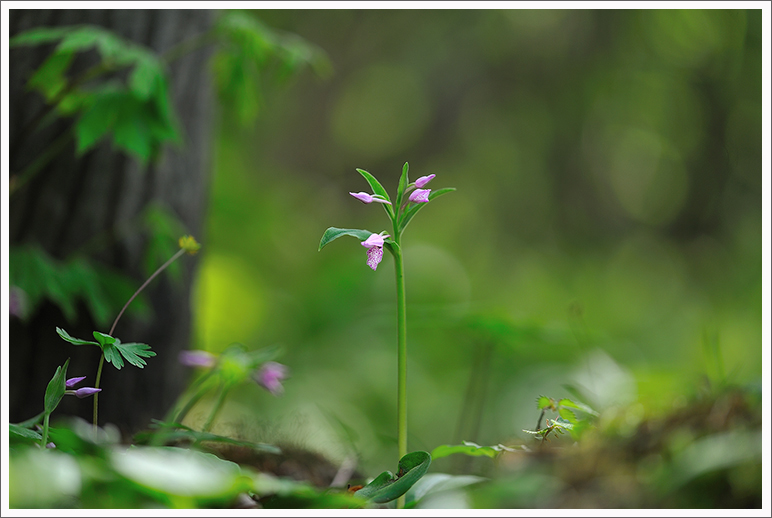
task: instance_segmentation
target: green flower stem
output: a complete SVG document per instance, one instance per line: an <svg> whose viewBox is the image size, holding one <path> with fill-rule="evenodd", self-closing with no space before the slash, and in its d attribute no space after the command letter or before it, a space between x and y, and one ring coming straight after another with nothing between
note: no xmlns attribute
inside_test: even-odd
<svg viewBox="0 0 772 518"><path fill-rule="evenodd" d="M129 305L144 288L159 274L178 258L186 252L185 248L181 248L168 260L161 266L139 287L122 308L113 323L108 334L112 337L115 328L119 320ZM98 393L94 393L93 425L95 433L98 425ZM103 350L99 365L95 384L94 388L100 388L101 374L104 362L104 352Z"/></svg>
<svg viewBox="0 0 772 518"><path fill-rule="evenodd" d="M194 392L185 405L178 411L170 413L169 417L173 423L181 423L184 418L190 410L203 396L210 387L204 385L204 382L210 378L213 375L214 371L210 371L198 379L191 387L189 392Z"/></svg>
<svg viewBox="0 0 772 518"><path fill-rule="evenodd" d="M119 320L129 305L144 288L159 274L178 258L186 252L185 248L181 248L165 263L156 270L137 290L126 303L116 318L108 334L113 337L113 332ZM94 388L99 388L98 386Z"/></svg>
<svg viewBox="0 0 772 518"><path fill-rule="evenodd" d="M48 442L49 420L50 414L45 412L43 422L43 429L41 442L41 446L44 450Z"/></svg>
<svg viewBox="0 0 772 518"><path fill-rule="evenodd" d="M400 243L400 236L397 218L393 218L394 240L397 246L392 248L395 263L396 279L397 303L398 386L398 450L399 460L407 454L407 353L406 328L406 303L404 273L404 266ZM405 505L405 495L397 499L397 508L402 509Z"/></svg>
<svg viewBox="0 0 772 518"><path fill-rule="evenodd" d="M98 398L99 394L98 392L93 395L94 402L93 407L93 422L94 438L96 438L97 429L98 421ZM105 359L104 352L102 352L97 372L95 384L95 388L99 388L104 361Z"/></svg>
<svg viewBox="0 0 772 518"><path fill-rule="evenodd" d="M203 432L209 432L214 421L216 417L222 408L225 398L231 387L231 385L223 385L220 390L218 398L207 420L202 429Z"/></svg>

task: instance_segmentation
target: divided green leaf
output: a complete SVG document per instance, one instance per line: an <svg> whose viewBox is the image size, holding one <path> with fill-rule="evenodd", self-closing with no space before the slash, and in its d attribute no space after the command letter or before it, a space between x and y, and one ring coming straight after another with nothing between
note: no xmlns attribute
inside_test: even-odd
<svg viewBox="0 0 772 518"><path fill-rule="evenodd" d="M146 361L142 358L147 358L156 356L155 352L151 350L149 345L141 343L122 343L117 338L114 343L105 345L103 349L104 351L105 360L111 363L119 370L124 366L124 359L129 363L139 368L144 368Z"/></svg>
<svg viewBox="0 0 772 518"><path fill-rule="evenodd" d="M71 336L64 330L56 326L56 331L62 339L66 341L75 345L95 345L100 346L100 343L86 340L75 338Z"/></svg>

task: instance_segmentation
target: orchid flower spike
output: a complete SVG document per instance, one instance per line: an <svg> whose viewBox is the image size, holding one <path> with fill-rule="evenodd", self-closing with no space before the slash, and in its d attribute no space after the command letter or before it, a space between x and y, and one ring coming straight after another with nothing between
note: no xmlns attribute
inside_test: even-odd
<svg viewBox="0 0 772 518"><path fill-rule="evenodd" d="M363 202L367 204L374 202L389 204L392 203L384 199L380 196L376 194L372 195L368 194L369 193L361 192L357 193L349 192L349 194Z"/></svg>
<svg viewBox="0 0 772 518"><path fill-rule="evenodd" d="M436 176L435 174L432 174L427 176L423 176L419 178L414 182L416 187L418 188L422 188Z"/></svg>
<svg viewBox="0 0 772 518"><path fill-rule="evenodd" d="M409 201L417 203L425 203L430 201L428 197L432 189L417 189L411 193L409 197Z"/></svg>
<svg viewBox="0 0 772 518"><path fill-rule="evenodd" d="M367 265L371 267L375 271L378 265L382 261L383 251L384 239L390 237L390 235L371 234L365 241L361 242L362 245L368 249L367 254Z"/></svg>

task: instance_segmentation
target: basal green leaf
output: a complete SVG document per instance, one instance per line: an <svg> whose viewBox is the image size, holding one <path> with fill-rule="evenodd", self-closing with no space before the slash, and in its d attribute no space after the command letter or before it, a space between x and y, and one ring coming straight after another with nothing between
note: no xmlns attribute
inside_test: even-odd
<svg viewBox="0 0 772 518"><path fill-rule="evenodd" d="M155 352L151 350L149 345L141 343L125 343L115 342L114 346L126 360L129 363L139 368L143 368L147 364L143 358L147 358L156 356Z"/></svg>
<svg viewBox="0 0 772 518"><path fill-rule="evenodd" d="M62 339L75 345L95 345L100 346L100 343L81 339L75 338L71 336L64 330L56 326L56 331Z"/></svg>
<svg viewBox="0 0 772 518"><path fill-rule="evenodd" d="M14 437L22 439L27 439L36 442L42 441L42 435L36 431L11 423L9 426L9 437L12 441Z"/></svg>
<svg viewBox="0 0 772 518"><path fill-rule="evenodd" d="M364 241L374 233L367 230L355 229L345 229L333 227L329 227L324 233L321 239L318 250L320 251L322 248L332 241L342 236L347 235L355 237L361 241Z"/></svg>
<svg viewBox="0 0 772 518"><path fill-rule="evenodd" d="M428 470L432 458L430 454L424 451L416 451L403 456L398 465L399 470L396 476L388 471L383 472L369 484L355 493L358 496L368 499L375 503L382 503L394 500L406 493Z"/></svg>
<svg viewBox="0 0 772 518"><path fill-rule="evenodd" d="M402 216L399 224L400 232L402 232L418 211L422 209L422 208L429 203L416 203L406 211ZM442 195L457 190L454 188L442 188L444 189L432 190L428 198L431 201Z"/></svg>
<svg viewBox="0 0 772 518"><path fill-rule="evenodd" d="M46 413L49 414L53 412L58 405L66 390L66 380L67 370L69 362L69 357L63 366L59 366L47 387L44 398L44 408Z"/></svg>

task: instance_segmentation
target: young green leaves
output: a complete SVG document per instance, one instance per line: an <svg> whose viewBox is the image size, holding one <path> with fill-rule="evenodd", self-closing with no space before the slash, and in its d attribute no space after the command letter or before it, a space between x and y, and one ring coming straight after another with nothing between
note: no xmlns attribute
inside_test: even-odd
<svg viewBox="0 0 772 518"><path fill-rule="evenodd" d="M147 358L156 356L155 352L151 350L149 345L141 343L121 343L120 339L111 336L97 331L92 332L97 342L75 338L71 336L64 330L57 326L56 330L60 337L64 340L75 345L94 345L99 346L102 350L106 360L114 365L116 369L120 370L124 365L124 359L129 363L139 368L144 368L146 361L142 358Z"/></svg>

